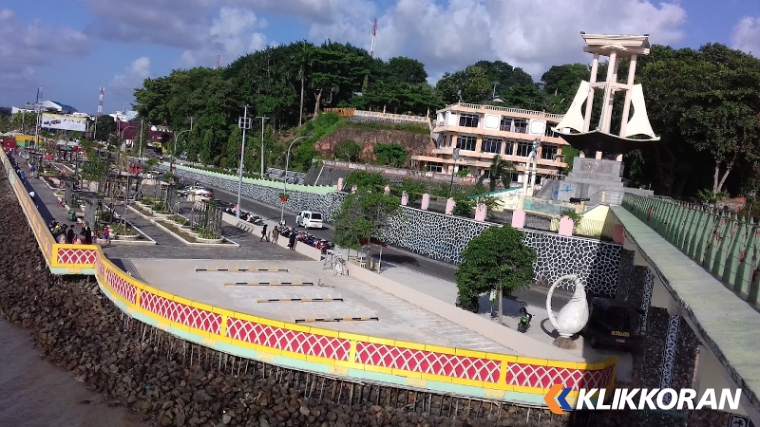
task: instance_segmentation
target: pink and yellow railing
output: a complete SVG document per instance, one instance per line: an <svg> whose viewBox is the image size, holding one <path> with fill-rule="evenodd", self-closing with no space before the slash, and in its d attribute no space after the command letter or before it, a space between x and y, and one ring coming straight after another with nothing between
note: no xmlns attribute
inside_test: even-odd
<svg viewBox="0 0 760 427"><path fill-rule="evenodd" d="M122 310L134 318L192 342L238 356L271 363L285 367L446 393L544 406L543 398L553 384L560 383L574 390L569 394L572 401L580 388L608 388L613 385L617 358L613 356L599 363L581 363L499 354L367 336L277 321L212 306L161 291L131 276L112 263L97 245L62 245L54 242L41 216L2 152L2 159L14 189L50 269L57 274L95 274L101 290Z"/></svg>

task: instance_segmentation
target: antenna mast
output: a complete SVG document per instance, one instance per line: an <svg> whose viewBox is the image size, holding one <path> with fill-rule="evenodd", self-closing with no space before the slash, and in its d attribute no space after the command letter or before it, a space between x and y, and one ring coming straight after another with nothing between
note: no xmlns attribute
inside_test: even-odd
<svg viewBox="0 0 760 427"><path fill-rule="evenodd" d="M220 68L221 56L219 55L216 56L215 70L219 69Z"/></svg>
<svg viewBox="0 0 760 427"><path fill-rule="evenodd" d="M370 54L371 58L374 58L374 52L376 37L378 19L374 18L373 22L373 26L371 43Z"/></svg>
<svg viewBox="0 0 760 427"><path fill-rule="evenodd" d="M102 116L103 110L103 103L105 88L101 86L99 96L99 101L97 111L97 115L98 117Z"/></svg>

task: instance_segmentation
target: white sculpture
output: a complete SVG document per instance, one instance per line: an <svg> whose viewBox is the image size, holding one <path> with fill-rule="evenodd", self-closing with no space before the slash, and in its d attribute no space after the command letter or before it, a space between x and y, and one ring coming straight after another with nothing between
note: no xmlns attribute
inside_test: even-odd
<svg viewBox="0 0 760 427"><path fill-rule="evenodd" d="M573 348L574 344L571 337L581 331L587 323L589 318L589 310L585 290L583 285L576 275L566 275L559 278L553 283L548 292L546 303L548 317L552 325L558 332L560 337L555 340L554 344L563 348ZM575 290L573 295L569 302L559 312L555 317L552 307L552 298L554 290L565 280L572 280L575 285Z"/></svg>

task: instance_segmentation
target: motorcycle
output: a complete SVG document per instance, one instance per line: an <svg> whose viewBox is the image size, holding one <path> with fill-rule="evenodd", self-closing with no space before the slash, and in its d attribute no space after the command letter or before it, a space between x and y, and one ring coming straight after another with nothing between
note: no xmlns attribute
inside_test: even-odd
<svg viewBox="0 0 760 427"><path fill-rule="evenodd" d="M527 312L527 310L525 307L521 307L520 310L521 317L518 326L518 332L525 333L529 329L530 325L533 315Z"/></svg>

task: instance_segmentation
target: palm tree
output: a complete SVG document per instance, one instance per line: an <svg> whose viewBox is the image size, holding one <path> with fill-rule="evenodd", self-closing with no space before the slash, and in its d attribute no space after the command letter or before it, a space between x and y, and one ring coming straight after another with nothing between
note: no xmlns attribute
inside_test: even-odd
<svg viewBox="0 0 760 427"><path fill-rule="evenodd" d="M512 174L515 170L513 163L510 161L502 159L497 155L493 159L492 163L489 168L489 175L483 174L479 179L478 183L482 184L485 179L489 178L489 191L492 192L496 191L497 183L500 179L505 189L509 188L512 180Z"/></svg>

